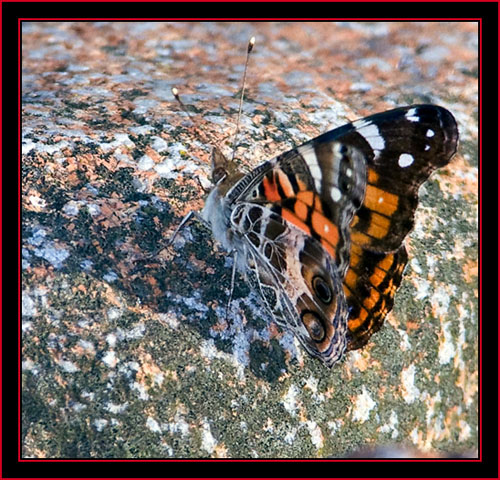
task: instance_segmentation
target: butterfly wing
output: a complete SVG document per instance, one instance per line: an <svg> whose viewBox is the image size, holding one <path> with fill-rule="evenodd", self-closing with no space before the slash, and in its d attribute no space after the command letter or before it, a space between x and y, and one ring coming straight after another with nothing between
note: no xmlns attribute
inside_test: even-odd
<svg viewBox="0 0 500 480"><path fill-rule="evenodd" d="M347 319L348 309L337 267L320 242L264 205L259 205L254 203L240 202L235 207L231 216L231 222L234 230L244 241L247 278L260 292L276 323L292 331L309 353L321 360L330 367L340 359L347 346Z"/></svg>
<svg viewBox="0 0 500 480"><path fill-rule="evenodd" d="M441 107L433 105L416 105L399 108L367 117L321 135L314 140L320 144L324 142L338 141L351 146L360 151L366 160L366 190L363 202L353 219L351 226L351 240L356 244L374 251L387 252L396 250L413 226L415 210L418 204L418 191L421 184L438 168L445 166L456 152L458 137L458 131L456 121L450 112Z"/></svg>
<svg viewBox="0 0 500 480"><path fill-rule="evenodd" d="M309 142L260 166L238 182L228 194L228 200L232 202L231 229L239 235L247 249L241 255L249 260L248 267L255 273L256 284L277 322L291 329L310 354L319 358L328 366L332 366L346 350L348 308L342 286L342 282L350 260L349 225L364 196L365 180L365 160L357 150L337 142L324 143L316 152L314 142Z"/></svg>
<svg viewBox="0 0 500 480"><path fill-rule="evenodd" d="M418 191L420 186L435 170L448 164L457 150L458 132L456 121L450 112L441 107L433 105L415 105L373 115L326 133L315 140L320 142L341 141L361 151L366 160L366 185L365 194L361 207L356 211L350 226L351 252L350 263L344 281L344 288L349 306L349 337L348 350L362 347L374 332L379 330L387 313L392 309L394 296L401 282L403 271L407 261L406 250L402 242L414 225L414 215L418 202Z"/></svg>
<svg viewBox="0 0 500 480"><path fill-rule="evenodd" d="M344 302L343 294L335 289L335 282L342 282L348 313L341 308L327 310L328 323L341 332L342 315L348 316L348 349L360 348L380 326L392 306L395 293L400 283L407 256L403 241L413 225L414 213L418 203L418 189L434 170L447 164L455 152L458 138L456 122L448 110L432 105L416 105L373 115L328 132L262 165L240 181L227 195L233 205L243 202L259 205L273 214L272 221L284 225L315 242L311 254L322 267L322 275L331 275L331 281L326 283L328 289L338 295L340 304ZM298 326L298 318L304 323L303 311L308 311L307 302L295 300L294 330L303 344L310 343L311 331ZM257 224L244 215L235 219L234 225L251 244L253 235L266 237L266 232L246 227ZM305 291L309 299L318 307L321 290L309 283ZM260 272L265 272L267 257L258 250L253 253L255 262L260 265ZM282 261L297 270L304 260L285 256ZM280 246L284 252L293 251L284 243ZM290 284L280 294L289 296ZM309 267L302 267L302 275L307 276ZM324 259L330 257L330 265L326 265Z"/></svg>
<svg viewBox="0 0 500 480"><path fill-rule="evenodd" d="M228 198L231 203L248 202L265 206L277 215L318 241L333 259L342 279L348 266L350 257L349 226L355 213L361 205L365 194L366 176L366 162L361 153L356 149L341 143L333 141L318 144L312 140L261 165L241 180L228 194Z"/></svg>

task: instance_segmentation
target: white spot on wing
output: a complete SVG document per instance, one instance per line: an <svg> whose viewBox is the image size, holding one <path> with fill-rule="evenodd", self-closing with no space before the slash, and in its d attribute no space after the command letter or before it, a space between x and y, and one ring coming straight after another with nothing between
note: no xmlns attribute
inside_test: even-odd
<svg viewBox="0 0 500 480"><path fill-rule="evenodd" d="M340 191L337 187L332 187L330 190L332 200L335 202L337 202L341 199L342 195Z"/></svg>
<svg viewBox="0 0 500 480"><path fill-rule="evenodd" d="M431 129L428 129L426 133L426 136L430 138L434 136L435 132Z"/></svg>
<svg viewBox="0 0 500 480"><path fill-rule="evenodd" d="M417 110L414 108L413 108L409 110L408 111L405 116L407 119L408 120L412 122L417 122L421 120L417 114Z"/></svg>
<svg viewBox="0 0 500 480"><path fill-rule="evenodd" d="M398 160L398 163L400 167L404 168L410 166L414 161L414 157L411 155L406 153L402 153L404 154L401 154Z"/></svg>

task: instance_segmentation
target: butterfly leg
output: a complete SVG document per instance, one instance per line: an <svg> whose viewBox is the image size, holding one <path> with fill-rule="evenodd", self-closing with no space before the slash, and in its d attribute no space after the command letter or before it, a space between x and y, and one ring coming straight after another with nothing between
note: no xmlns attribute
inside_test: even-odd
<svg viewBox="0 0 500 480"><path fill-rule="evenodd" d="M233 263L231 279L231 283L229 296L228 301L226 306L225 319L226 323L228 320L229 311L233 296L235 280L236 271L237 259L237 253L234 249L232 253L233 255Z"/></svg>
<svg viewBox="0 0 500 480"><path fill-rule="evenodd" d="M181 222L174 232L172 236L168 241L167 243L167 247L171 246L179 232L186 226L188 222L192 220L194 218L205 225L205 226L209 226L205 219L196 211L190 211L182 220Z"/></svg>

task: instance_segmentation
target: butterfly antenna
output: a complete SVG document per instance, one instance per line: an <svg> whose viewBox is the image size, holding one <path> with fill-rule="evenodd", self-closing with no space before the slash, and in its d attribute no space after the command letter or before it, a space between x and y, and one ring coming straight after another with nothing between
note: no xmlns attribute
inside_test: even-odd
<svg viewBox="0 0 500 480"><path fill-rule="evenodd" d="M171 90L171 91L174 97L179 104L183 112L187 114L188 117L195 126L196 131L202 143L207 144L207 145L211 143L207 137L203 134L203 132L196 127L196 123L193 116L189 111L186 106L182 101L180 98L178 89L174 87Z"/></svg>
<svg viewBox="0 0 500 480"><path fill-rule="evenodd" d="M237 119L236 130L234 135L232 160L233 162L236 153L237 139L239 132L240 120L246 82L246 76L251 51L252 52L255 42L255 38L256 37L252 36L249 41L248 45L245 65L242 83L241 95L240 98L238 115Z"/></svg>

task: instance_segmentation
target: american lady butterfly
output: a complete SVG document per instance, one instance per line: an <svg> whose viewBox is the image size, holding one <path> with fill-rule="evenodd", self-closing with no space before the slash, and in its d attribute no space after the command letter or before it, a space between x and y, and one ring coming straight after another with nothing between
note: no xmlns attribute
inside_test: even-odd
<svg viewBox="0 0 500 480"><path fill-rule="evenodd" d="M258 166L248 174L241 173L235 160L226 158L216 146L212 153L212 180L214 184L200 217L211 227L215 239L234 256L234 265L258 291L276 323L292 331L309 354L320 359L329 368L347 351L362 347L381 326L392 306L407 260L404 239L413 226L419 187L435 170L448 164L457 150L458 134L456 121L449 111L437 105L413 105L378 113L331 130Z"/></svg>

